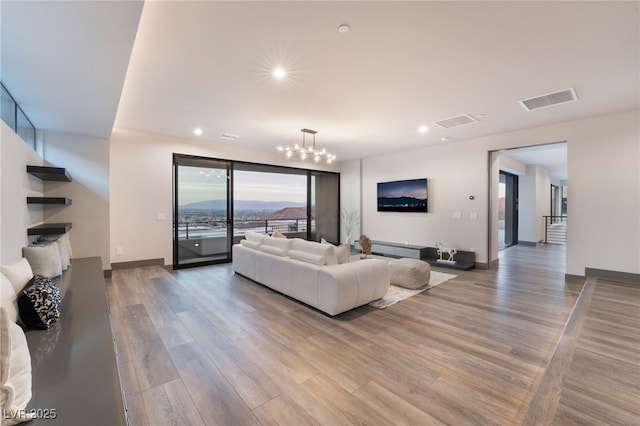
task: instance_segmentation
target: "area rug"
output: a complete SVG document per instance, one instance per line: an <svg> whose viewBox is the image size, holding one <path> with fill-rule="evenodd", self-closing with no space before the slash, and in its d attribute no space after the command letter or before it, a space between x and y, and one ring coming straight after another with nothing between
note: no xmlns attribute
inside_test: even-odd
<svg viewBox="0 0 640 426"><path fill-rule="evenodd" d="M457 277L457 275L455 275L431 270L429 284L423 287L414 290L396 286L392 284L383 298L371 302L367 305L380 309L383 309L405 299L453 279Z"/></svg>

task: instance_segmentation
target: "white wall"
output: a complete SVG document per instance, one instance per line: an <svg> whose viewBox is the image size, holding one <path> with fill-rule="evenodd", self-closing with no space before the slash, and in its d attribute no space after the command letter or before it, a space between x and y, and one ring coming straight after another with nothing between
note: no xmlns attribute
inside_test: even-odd
<svg viewBox="0 0 640 426"><path fill-rule="evenodd" d="M109 140L73 134L45 131L43 137L43 152L45 163L52 166L66 168L72 178L72 182L48 182L44 184L45 196L71 198L72 204L68 206L47 206L44 211L44 217L47 222L72 222L72 228L69 233L74 258L101 256L103 269L110 269L109 250Z"/></svg>
<svg viewBox="0 0 640 426"><path fill-rule="evenodd" d="M0 135L0 186L1 190L0 203L0 239L0 262L5 265L18 261L22 256L22 247L28 245L27 228L43 222L43 207L36 205L26 205L26 196L42 196L43 185L41 180L26 173L26 165L42 165L44 160L30 147L5 123L0 120L1 131Z"/></svg>
<svg viewBox="0 0 640 426"><path fill-rule="evenodd" d="M327 166L296 160L288 160L278 153L245 149L238 146L241 142L226 144L145 133L122 129L114 129L110 142L110 214L111 218L110 237L110 262L114 263L163 258L166 265L172 265L172 155L176 153L240 161L322 170L339 171L339 164ZM156 221L157 213L165 213L166 221ZM124 255L116 256L116 247L122 247Z"/></svg>
<svg viewBox="0 0 640 426"><path fill-rule="evenodd" d="M471 144L463 145L459 143L452 145L439 145L412 151L367 158L363 160L362 196L363 204L363 232L374 240L433 246L438 241L462 250L476 250L481 258L486 259L487 190L487 151ZM428 213L377 212L377 183L381 182L417 178L428 178ZM460 213L461 219L453 219L453 212ZM477 219L471 219L472 212L477 214ZM470 195L476 199L470 200Z"/></svg>
<svg viewBox="0 0 640 426"><path fill-rule="evenodd" d="M340 167L341 181L346 180L347 184L341 184L340 193L340 203L341 209L350 212L354 212L362 213L361 202L361 196L360 173L361 173L360 160L355 160L341 163ZM351 239L351 243L361 235L361 222L352 232ZM341 221L340 237L340 241L344 242L347 237L345 229Z"/></svg>
<svg viewBox="0 0 640 426"><path fill-rule="evenodd" d="M637 111L591 120L591 126L579 126L574 129L574 142L568 144L568 242L571 248L567 255L567 264L571 266L573 271L578 271L578 265L591 268L634 273L640 273L640 117Z"/></svg>
<svg viewBox="0 0 640 426"><path fill-rule="evenodd" d="M548 170L542 166L530 165L526 167L527 174L519 176L518 182L519 198L518 221L518 240L527 242L536 243L544 240L544 221L543 216L550 215L550 192L551 178Z"/></svg>
<svg viewBox="0 0 640 426"><path fill-rule="evenodd" d="M373 239L431 245L438 240L464 250L475 248L477 252L477 261L483 263L497 258L497 218L493 217L492 250L488 253L487 215L489 200L488 151L566 141L568 148L568 178L570 182L568 198L568 234L566 274L585 275L585 267L632 273L640 273L640 116L638 110L624 112L479 138L471 140L437 145L415 150L363 159L362 171L363 231ZM425 177L429 180L429 214L380 213L375 210L376 182ZM341 180L343 190L358 184L355 176L343 176ZM491 176L492 185L497 185L498 168L495 160ZM462 212L462 220L452 220L451 212ZM469 212L478 212L478 220L470 220ZM469 201L468 195L475 195L475 201ZM620 252L609 247L621 247Z"/></svg>

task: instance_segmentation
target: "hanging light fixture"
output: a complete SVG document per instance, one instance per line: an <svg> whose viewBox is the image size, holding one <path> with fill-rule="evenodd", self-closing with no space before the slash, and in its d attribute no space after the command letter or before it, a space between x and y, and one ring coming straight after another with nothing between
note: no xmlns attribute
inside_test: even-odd
<svg viewBox="0 0 640 426"><path fill-rule="evenodd" d="M314 130L303 128L301 131L303 136L302 139L302 146L296 144L292 146L288 145L285 146L281 145L277 147L277 151L284 153L285 157L289 159L293 158L296 154L303 162L311 158L317 163L323 160L325 160L327 164L331 164L336 159L335 155L327 151L324 148L320 150L316 148L315 140L316 130ZM312 145L307 147L306 144L306 134L312 134Z"/></svg>

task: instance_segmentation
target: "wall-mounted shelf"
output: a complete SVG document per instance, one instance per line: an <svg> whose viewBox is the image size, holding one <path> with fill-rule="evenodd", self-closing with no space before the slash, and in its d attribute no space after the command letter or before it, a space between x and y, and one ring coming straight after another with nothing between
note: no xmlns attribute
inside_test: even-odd
<svg viewBox="0 0 640 426"><path fill-rule="evenodd" d="M68 173L65 168L45 166L37 166L27 165L27 173L37 177L44 181L54 181L71 182L72 180L71 176Z"/></svg>
<svg viewBox="0 0 640 426"><path fill-rule="evenodd" d="M67 233L71 229L72 225L71 223L45 223L27 229L27 235L55 235Z"/></svg>
<svg viewBox="0 0 640 426"><path fill-rule="evenodd" d="M27 204L53 205L72 205L72 200L68 198L62 197L27 197Z"/></svg>

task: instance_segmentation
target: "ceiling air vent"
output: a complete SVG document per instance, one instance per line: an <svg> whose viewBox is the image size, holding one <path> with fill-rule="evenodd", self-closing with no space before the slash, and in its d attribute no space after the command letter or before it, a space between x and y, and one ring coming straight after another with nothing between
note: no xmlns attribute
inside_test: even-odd
<svg viewBox="0 0 640 426"><path fill-rule="evenodd" d="M576 101L577 97L574 88L570 88L565 90L564 90L528 99L520 100L519 103L528 111L547 107L564 103Z"/></svg>
<svg viewBox="0 0 640 426"><path fill-rule="evenodd" d="M437 125L445 129L449 129L476 123L479 122L474 118L467 114L462 115L445 119L434 122Z"/></svg>

